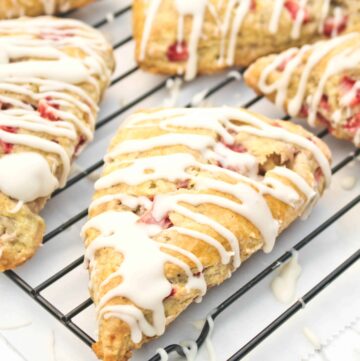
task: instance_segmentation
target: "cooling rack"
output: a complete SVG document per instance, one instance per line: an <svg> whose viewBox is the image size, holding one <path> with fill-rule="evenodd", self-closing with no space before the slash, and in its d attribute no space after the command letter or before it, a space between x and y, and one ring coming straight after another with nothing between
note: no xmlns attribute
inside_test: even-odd
<svg viewBox="0 0 360 361"><path fill-rule="evenodd" d="M93 181L103 165L102 157L113 133L125 117L136 109L161 105L169 95L166 78L144 73L137 67L133 59L134 43L131 34L131 0L102 0L84 9L70 12L66 16L81 19L102 31L113 44L118 67L112 79L110 87L104 100L97 124L95 140L78 160L74 173L64 188L56 191L43 214L49 228L44 240L44 246L36 258L18 270L6 272L6 276L87 345L91 346L95 338L93 323L86 320L89 314L94 314L92 301L73 289L67 290L70 301L64 307L57 305L56 286L82 267L83 259L79 231L87 216L87 207L92 193ZM311 248L318 243L323 244L329 238L328 247L342 247L337 258L325 263L323 268L312 281L306 285L305 290L291 306L283 307L274 306L274 311L266 313L264 320L256 327L245 326L252 332L243 332L246 336L228 340L233 346L226 351L223 360L233 361L242 359L322 293L325 288L340 278L359 261L360 255L358 235L360 231L359 226L348 227L360 215L360 187L358 183L352 190L344 190L341 186L342 178L350 174L359 176L360 164L357 160L360 151L345 143L332 139L324 128L316 131L318 136L328 143L334 154L333 172L335 184L324 197L322 209L316 208L312 217L304 223L297 223L283 235L280 243L271 255L256 255L244 267L243 277L230 282L229 286L221 286L216 297L212 291L204 307L206 321L195 342L201 347L210 332L210 324L223 317L230 324L229 313L233 310L239 311L238 305L248 301L250 293L259 288L266 293L264 281L291 257L293 250L303 253L312 253ZM239 77L232 73L199 78L190 84L184 84L176 105L191 107L193 97L201 92L205 106L226 104L236 105L259 111L269 116L290 120L264 99L254 93L244 85L239 71ZM171 343L166 339L159 344L169 352L183 355L182 337L172 327ZM161 360L151 346L135 360ZM348 241L339 245L334 235ZM86 289L86 281L82 275L83 284L74 286ZM326 262L327 252L318 256ZM68 244L72 244L71 252L64 251ZM28 275L31 268L36 276ZM347 237L342 233L346 227ZM261 313L261 307L254 312ZM180 325L184 329L191 326Z"/></svg>

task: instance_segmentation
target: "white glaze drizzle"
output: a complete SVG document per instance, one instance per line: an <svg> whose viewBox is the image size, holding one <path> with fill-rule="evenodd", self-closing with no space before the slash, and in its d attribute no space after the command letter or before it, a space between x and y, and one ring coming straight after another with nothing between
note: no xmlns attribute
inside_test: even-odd
<svg viewBox="0 0 360 361"><path fill-rule="evenodd" d="M38 198L47 196L53 192L58 186L58 181L51 172L49 165L45 159L37 153L16 153L6 155L0 158L0 169L2 170L0 173L0 191L15 199L21 200L23 202L30 202ZM27 176L18 176L21 174L26 175Z"/></svg>
<svg viewBox="0 0 360 361"><path fill-rule="evenodd" d="M209 327L209 331L205 341L206 349L207 347L207 352L209 357L209 361L216 361L216 355L215 351L214 346L211 339L214 329L214 321L212 317L208 315L207 320Z"/></svg>
<svg viewBox="0 0 360 361"><path fill-rule="evenodd" d="M356 177L352 176L346 176L342 178L340 183L342 188L345 190L352 190L355 186L357 182L357 181Z"/></svg>
<svg viewBox="0 0 360 361"><path fill-rule="evenodd" d="M298 262L298 255L295 251L290 259L286 264L282 265L277 275L273 280L271 284L271 288L276 299L280 302L286 304L290 303L294 299L296 290L296 283L301 273L301 267Z"/></svg>
<svg viewBox="0 0 360 361"><path fill-rule="evenodd" d="M280 19L284 4L285 0L276 0L278 1L274 1L274 7L272 13L272 14L269 25L269 32L273 34L276 34L278 30Z"/></svg>
<svg viewBox="0 0 360 361"><path fill-rule="evenodd" d="M360 62L360 53L359 40L355 41L352 41L349 47L343 50L339 53L334 55L328 62L326 68L323 72L315 92L314 93L310 104L308 121L310 125L314 126L315 125L317 109L318 109L325 86L327 82L331 77L341 73L347 70L351 70L357 68ZM356 37L359 34L348 34L341 37L344 38L352 36Z"/></svg>
<svg viewBox="0 0 360 361"><path fill-rule="evenodd" d="M15 156L18 165L24 164L28 161L34 161L34 169L45 172L42 176L36 175L37 179L41 180L42 190L38 192L39 196L48 196L54 189L65 184L70 168L71 159L74 154L68 151L55 141L43 137L41 133L60 138L66 138L76 143L80 138L87 142L93 138L92 130L95 124L95 118L98 108L94 100L78 85L87 83L94 87L94 99L99 98L98 78L107 79L110 74L105 61L97 55L97 50L105 49L105 42L102 37L79 22L71 20L54 20L42 17L35 19L22 19L11 21L1 21L0 26L0 57L0 91L20 95L20 97L0 95L0 101L11 107L0 111L0 140L11 145L23 145L47 153L53 153L59 157L52 163L56 167L50 171L55 174L57 163L61 172L56 188L44 165L40 167L38 159L28 153L20 153ZM70 57L61 49L65 47L79 48L86 55L83 59ZM52 121L43 117L40 107L42 107L54 117L56 121ZM74 107L84 113L85 121L72 113ZM4 168L4 173L10 171L10 164L4 163L9 168ZM19 201L28 201L27 197L22 196ZM30 104L39 106L39 110L35 110ZM24 194L23 190L19 189L18 194ZM48 164L45 156L43 164ZM11 196L17 193L12 189ZM31 163L25 166L31 168ZM37 183L32 188L37 189ZM50 193L44 194L45 189ZM8 132L7 129L16 129Z"/></svg>
<svg viewBox="0 0 360 361"><path fill-rule="evenodd" d="M150 337L163 334L166 322L163 301L170 293L172 288L164 273L165 264L170 262L182 268L188 277L187 288L200 290L203 295L207 289L203 276L195 277L187 264L160 249L171 246L151 240L152 232L148 232L146 225L139 223L139 217L131 212L120 212L108 211L93 218L83 227L83 232L90 228L97 229L101 234L87 247L86 256L91 267L97 249L111 247L123 254L124 258L119 268L118 275L121 275L123 280L120 284L109 291L102 298L98 306L102 316L107 317L117 317L128 323L131 329L131 335L133 342L140 342L143 334ZM103 307L108 300L120 296L125 297L132 301L135 305L127 305L107 306ZM146 320L140 308L152 311L152 325ZM172 248L191 258L195 257L189 252L172 245ZM138 273L138 262L141 262L144 272ZM144 292L138 292L137 288L139 284L143 285ZM140 260L139 254L143 255ZM129 238L134 241L129 242Z"/></svg>
<svg viewBox="0 0 360 361"><path fill-rule="evenodd" d="M232 65L233 65L235 61L236 47L237 37L243 23L247 14L251 8L252 0L242 0L235 13L235 15L230 35L229 43L229 47L227 57L227 65L231 66Z"/></svg>
<svg viewBox="0 0 360 361"><path fill-rule="evenodd" d="M192 16L192 28L189 40L188 48L189 52L189 58L186 65L185 80L191 80L196 76L198 59L197 51L199 40L201 35L205 12L206 6L208 0L175 0L175 5L180 17L180 21L184 22L183 21L184 16L188 15ZM180 41L182 37L180 34Z"/></svg>
<svg viewBox="0 0 360 361"><path fill-rule="evenodd" d="M309 214L316 203L318 199L318 194L314 190L304 179L295 172L292 171L287 168L283 167L275 167L272 171L272 173L286 178L297 187L298 190L304 195L306 200L304 204L301 217L305 220ZM286 194L290 195L293 193L289 190ZM294 201L297 202L297 200L295 197ZM268 184L268 180L264 181ZM274 184L272 179L272 182L269 184ZM278 184L274 185L278 187Z"/></svg>
<svg viewBox="0 0 360 361"><path fill-rule="evenodd" d="M321 61L338 47L348 43L350 46L330 58L313 94L307 101L309 108L308 123L314 127L319 106L325 85L330 77L339 74L344 71L354 69L360 61L360 57L359 42L356 33L350 33L324 42L320 42L310 46L306 45L299 50L291 49L276 57L262 72L258 83L259 89L266 94L276 92L276 105L283 108L287 97L287 92L295 72L304 60L304 56L308 55L298 83L295 96L288 101L287 110L290 115L295 116L299 115L299 113L305 100L308 82L313 70ZM283 61L292 56L279 78L279 79L271 84L267 83L269 76ZM340 110L332 116L337 119L341 115ZM341 102L345 102L348 98L344 98Z"/></svg>
<svg viewBox="0 0 360 361"><path fill-rule="evenodd" d="M221 34L220 47L220 53L218 62L220 65L223 64L225 55L225 44L227 35L230 28L232 12L237 2L237 0L228 0L223 23L221 25L220 30Z"/></svg>
<svg viewBox="0 0 360 361"><path fill-rule="evenodd" d="M161 0L149 0L147 5L148 7L146 10L146 19L145 23L142 37L140 55L140 59L142 60L145 58L146 48L150 37L153 24L156 14L161 3Z"/></svg>
<svg viewBox="0 0 360 361"><path fill-rule="evenodd" d="M322 347L321 342L318 337L310 328L306 327L303 328L303 333L306 338L314 348L316 351L320 351Z"/></svg>
<svg viewBox="0 0 360 361"><path fill-rule="evenodd" d="M139 196L137 197L128 195L126 194L118 193L116 194L110 194L97 198L93 201L89 207L89 210L92 210L93 208L98 206L115 200L120 201L122 205L124 205L132 210L136 210L137 207L142 206L147 210L151 208L152 202L146 197Z"/></svg>
<svg viewBox="0 0 360 361"><path fill-rule="evenodd" d="M83 229L83 234L92 227L100 233L87 248L86 257L89 261L92 277L96 274L95 253L104 248L112 248L123 255L127 263L123 269L123 264L104 281L102 287L119 275L126 279L126 287L122 283L111 290L98 302L99 317L117 317L129 325L133 342L139 342L143 334L151 337L163 333L166 322L162 301L171 293L163 269L166 262L177 264L188 277L188 289L196 289L203 295L207 288L201 272L199 278L193 276L187 264L166 253L167 249L177 252L193 263L198 273L203 269L201 261L194 254L171 244L160 243L154 239L159 233L169 236L173 233L200 240L216 250L222 263L229 264L232 260L234 269L240 266L241 252L238 239L234 232L212 218L190 207L200 207L204 204L210 204L233 212L247 219L259 232L264 242L264 251L269 252L272 248L279 229L279 224L273 217L264 196L268 194L289 205L303 210L311 201L315 192L300 175L289 169L275 168L262 180L255 174L250 172L252 178L242 175L238 170L222 168L208 163L218 153L217 146L225 147L214 135L230 145L236 145L235 132L261 132L260 137L282 140L309 150L327 175L329 164L315 144L303 137L293 134L282 128L276 127L245 111L225 107L209 109L168 109L145 113L137 113L124 122L125 128L154 127L169 132L149 138L124 141L114 147L106 158L107 163L122 154L138 154L129 160L116 160L118 166L98 180L95 185L96 190L106 190L123 183L134 186L148 181L163 180L173 182L191 181L197 193L186 191L157 195L152 202L144 197L119 193L102 195L91 204L90 209L115 200L134 211L140 206L148 211L156 223L148 224L136 215L127 211L106 211L92 218ZM205 225L221 236L225 244L205 233L186 227L172 226L164 230L158 223L172 212L182 215L196 224ZM139 274L135 275L138 265L144 264L147 279L144 283L154 291L139 294L137 286ZM176 153L142 158L138 153L162 147L177 146ZM118 296L128 297L136 305L121 305L107 306L107 302ZM149 310L157 314L152 325L148 322L140 308ZM232 151L225 156L228 165L233 165L241 160L231 161L240 154ZM280 178L285 178L297 188L305 198L304 203L293 188L283 183ZM206 172L228 177L228 181L208 177ZM203 134L194 134L197 130L208 131ZM139 237L131 246L129 240ZM256 161L251 165L257 170L257 161ZM151 243L152 251L145 251ZM173 133L179 127L182 133ZM192 154L190 150L198 154L199 159ZM135 242L146 243L145 247ZM184 146L179 153L178 146ZM236 120L245 125L235 124ZM158 281L163 286L157 287Z"/></svg>
<svg viewBox="0 0 360 361"><path fill-rule="evenodd" d="M37 136L30 135L24 134L15 134L4 131L0 129L0 139L7 143L11 144L22 145L42 151L57 154L61 160L62 168L62 174L60 178L60 186L64 186L66 181L67 175L70 170L70 158L65 149L60 145L49 140L44 139ZM7 168L4 168L5 172L7 171Z"/></svg>
<svg viewBox="0 0 360 361"><path fill-rule="evenodd" d="M323 0L321 11L319 27L318 29L319 33L323 33L325 21L328 15L330 8L330 4L331 0Z"/></svg>
<svg viewBox="0 0 360 361"><path fill-rule="evenodd" d="M309 0L299 0L299 9L297 13L296 18L293 25L291 33L291 38L293 39L297 39L300 37L301 29L303 23L305 18L306 13L305 11L305 7L308 1Z"/></svg>
<svg viewBox="0 0 360 361"><path fill-rule="evenodd" d="M185 17L190 16L192 17L191 31L188 42L189 58L186 63L185 79L190 80L194 78L197 72L198 52L199 39L204 36L203 32L205 15L207 8L215 23L215 35L220 37L218 65L223 65L224 61L229 67L235 63L237 39L243 24L252 9L253 4L252 0L227 0L225 11L223 11L224 1L220 1L216 6L208 0L173 0L175 9L178 15L177 26L177 43L178 51L181 53L182 43L185 39L184 28ZM153 26L157 14L161 5L161 0L147 0L146 3L144 27L140 45L140 60L144 60L146 56L146 50L150 39ZM293 22L289 36L293 39L299 39L306 15L308 0L299 0L299 9ZM270 34L277 34L282 14L284 10L285 0L277 0L273 2L273 8L269 21L268 30ZM330 0L323 0L319 19L318 32L323 33L324 23L328 15L330 8ZM340 6L334 10L335 16L335 22L340 22L342 17L343 10ZM336 26L334 28L332 36L336 36ZM184 68L179 68L181 74Z"/></svg>
<svg viewBox="0 0 360 361"><path fill-rule="evenodd" d="M340 6L336 6L334 10L334 21L331 37L334 37L338 35L339 27L340 23L341 24L343 17L343 11L341 7Z"/></svg>

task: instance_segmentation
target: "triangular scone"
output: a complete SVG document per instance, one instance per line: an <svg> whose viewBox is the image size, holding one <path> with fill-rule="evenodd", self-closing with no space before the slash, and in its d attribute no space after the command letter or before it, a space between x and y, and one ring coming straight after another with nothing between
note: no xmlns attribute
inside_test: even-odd
<svg viewBox="0 0 360 361"><path fill-rule="evenodd" d="M22 263L32 256L41 243L44 231L44 221L37 215L54 190L64 185L68 176L72 160L92 138L100 99L107 86L114 65L111 47L97 31L77 21L44 17L35 19L25 18L18 20L0 21L0 271L12 268Z"/></svg>
<svg viewBox="0 0 360 361"><path fill-rule="evenodd" d="M220 284L246 259L258 250L271 251L278 234L297 218L306 215L330 182L329 151L324 143L299 126L283 121L271 120L240 108L169 109L151 110L135 114L124 123L113 140L106 158L104 173L95 185L96 193L89 210L90 219L83 229L91 282L91 295L96 305L99 319L99 340L94 346L97 356L106 361L127 361L133 350L152 338L162 334L169 323L192 302L205 294L207 288Z"/></svg>
<svg viewBox="0 0 360 361"><path fill-rule="evenodd" d="M357 0L253 0L183 0L134 0L133 11L134 37L136 41L136 58L141 67L152 72L176 75L185 74L185 79L190 80L198 73L214 73L233 66L247 66L259 57L284 50L291 47L311 43L322 37L333 37L358 25L360 21L360 9L356 6Z"/></svg>
<svg viewBox="0 0 360 361"><path fill-rule="evenodd" d="M0 13L0 19L5 19L18 17L25 16L23 15L29 16L50 15L63 13L73 9L75 9L90 3L94 0L26 0L28 1L20 0L1 0Z"/></svg>
<svg viewBox="0 0 360 361"><path fill-rule="evenodd" d="M351 141L360 148L360 33L350 33L327 41L322 41L312 45L306 45L300 49L294 48L277 55L271 55L257 60L245 73L245 81L260 94L264 94L277 105L292 116L307 118L310 125L319 125L327 127L330 133L338 138Z"/></svg>

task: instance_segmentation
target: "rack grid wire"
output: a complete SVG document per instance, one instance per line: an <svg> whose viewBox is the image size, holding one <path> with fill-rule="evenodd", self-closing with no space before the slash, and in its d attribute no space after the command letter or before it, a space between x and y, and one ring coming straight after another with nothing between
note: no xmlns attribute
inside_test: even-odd
<svg viewBox="0 0 360 361"><path fill-rule="evenodd" d="M253 277L234 293L211 311L196 341L199 347L203 344L210 331L210 323L220 316L223 312L271 273L277 269L292 256L293 250L298 251L305 247L323 232L360 203L360 195L357 195L315 228L287 251ZM46 289L78 267L83 264L83 255L71 262L35 287L31 286L26 280L15 271L6 271L6 276L87 345L91 346L94 342L93 338L73 321L75 317L92 305L92 300L88 298L66 313L59 310L54 304L41 294ZM109 35L109 27L115 54L119 53L116 57L121 57L121 48L133 46L133 40L130 34L129 19L131 15L131 0L122 0L112 1L100 0L91 16L86 16L82 10L72 11L65 15L71 17L88 18L90 24ZM316 284L305 294L233 354L227 361L240 360L301 309L356 262L360 261L360 250L358 249ZM133 110L147 100L161 91L165 91L168 78L158 77L147 90L122 106L118 105L107 114L100 114L96 127L97 133L106 125L117 120L128 112ZM56 191L52 199L67 191L75 185L103 166L103 160L99 159L79 171L69 179L65 187ZM46 244L87 216L87 208L79 212L57 225L44 236L44 243ZM123 69L122 62L118 65L119 71L115 73L110 85L110 89L122 83L131 76L140 72L138 66L130 61ZM206 88L204 101L237 80L235 76L215 76L210 87ZM333 166L332 171L334 175L357 158L360 154L360 149L354 148ZM125 21L127 34L118 34L110 29L114 21ZM245 108L251 108L264 99L254 94L241 104ZM164 348L169 353L175 352L184 356L183 347L178 344L172 344ZM323 129L316 134L321 138L326 137L329 133ZM160 361L160 356L156 353L149 361ZM104 11L99 3L107 3L103 9L110 9L108 13ZM189 101L183 105L189 107L193 106ZM290 116L284 116L283 120L290 120ZM121 38L114 40L115 36Z"/></svg>

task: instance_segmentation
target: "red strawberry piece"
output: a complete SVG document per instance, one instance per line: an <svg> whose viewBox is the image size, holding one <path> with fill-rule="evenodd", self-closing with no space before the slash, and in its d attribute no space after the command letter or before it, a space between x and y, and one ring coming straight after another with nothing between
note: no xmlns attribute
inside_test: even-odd
<svg viewBox="0 0 360 361"><path fill-rule="evenodd" d="M48 96L46 97L45 98L45 99L50 106L58 110L60 109L60 105L55 102L52 98L53 97Z"/></svg>
<svg viewBox="0 0 360 361"><path fill-rule="evenodd" d="M359 105L360 103L360 89L357 89L356 93L350 104L351 107L354 107Z"/></svg>
<svg viewBox="0 0 360 361"><path fill-rule="evenodd" d="M348 21L348 16L343 16L340 21L336 23L335 18L333 17L326 19L324 24L323 33L326 37L331 37L334 31L337 35L341 33L346 29Z"/></svg>
<svg viewBox="0 0 360 361"><path fill-rule="evenodd" d="M7 132L12 133L17 133L17 129L16 127L6 126L0 126L0 129Z"/></svg>
<svg viewBox="0 0 360 361"><path fill-rule="evenodd" d="M287 0L284 5L286 9L290 14L293 20L295 21L299 15L299 11L304 11L303 23L307 23L310 19L310 15L306 8L301 8L297 1L293 0Z"/></svg>
<svg viewBox="0 0 360 361"><path fill-rule="evenodd" d="M13 144L5 142L2 140L0 140L0 146L3 150L5 154L7 154L11 153L14 146ZM0 129L7 132L11 133L15 133L17 132L17 128L8 126L0 126Z"/></svg>
<svg viewBox="0 0 360 361"><path fill-rule="evenodd" d="M331 122L324 116L319 112L317 112L317 120L321 123L328 127L331 127Z"/></svg>
<svg viewBox="0 0 360 361"><path fill-rule="evenodd" d="M71 37L75 35L70 31L66 31L59 32L53 31L49 31L47 32L43 32L38 36L42 39L55 41L59 41L67 37Z"/></svg>
<svg viewBox="0 0 360 361"><path fill-rule="evenodd" d="M59 107L58 105L52 103L50 99L48 97L40 100L38 104L38 109L37 109L41 116L43 118L47 119L51 121L56 121L60 120L56 113L56 109L60 108Z"/></svg>
<svg viewBox="0 0 360 361"><path fill-rule="evenodd" d="M182 180L177 182L176 185L177 189L186 188L190 187L189 186L190 180L188 179L186 180Z"/></svg>
<svg viewBox="0 0 360 361"><path fill-rule="evenodd" d="M185 41L180 42L182 43L176 42L169 47L167 53L167 57L169 61L174 62L178 62L187 61L189 56L187 45Z"/></svg>
<svg viewBox="0 0 360 361"><path fill-rule="evenodd" d="M14 145L10 143L7 143L1 140L0 141L0 146L3 150L5 154L7 154L11 153Z"/></svg>
<svg viewBox="0 0 360 361"><path fill-rule="evenodd" d="M278 64L277 70L282 72L283 71L284 71L288 63L294 58L295 54L294 54L292 55L291 55L285 58L281 64L279 66Z"/></svg>
<svg viewBox="0 0 360 361"><path fill-rule="evenodd" d="M323 94L321 99L320 102L320 108L325 111L328 112L330 112L330 105L328 100L328 96L324 94Z"/></svg>
<svg viewBox="0 0 360 361"><path fill-rule="evenodd" d="M341 81L341 85L343 88L345 92L350 91L352 89L356 82L355 80L348 76L344 76Z"/></svg>
<svg viewBox="0 0 360 361"><path fill-rule="evenodd" d="M309 115L308 106L309 105L303 104L300 110L299 115L301 117L307 117Z"/></svg>
<svg viewBox="0 0 360 361"><path fill-rule="evenodd" d="M167 229L171 227L173 225L167 214L163 219L162 219L158 221L153 217L152 212L151 210L147 212L139 219L139 222L152 225L157 225L161 227L163 229Z"/></svg>
<svg viewBox="0 0 360 361"><path fill-rule="evenodd" d="M82 135L80 135L79 140L75 148L75 154L79 154L78 153L81 148L85 143L86 142L86 138Z"/></svg>
<svg viewBox="0 0 360 361"><path fill-rule="evenodd" d="M318 184L324 176L323 177L323 173L320 167L316 169L315 172L314 177L315 175L315 180L316 180Z"/></svg>
<svg viewBox="0 0 360 361"><path fill-rule="evenodd" d="M242 145L243 144L225 144L226 147L235 152L239 153L243 153L247 152L247 148Z"/></svg>
<svg viewBox="0 0 360 361"><path fill-rule="evenodd" d="M355 85L356 82L357 81L347 76L344 76L342 80L341 81L341 85L343 93L345 94L351 91ZM360 104L360 89L357 89L353 99L351 101L349 105L352 107L354 107Z"/></svg>
<svg viewBox="0 0 360 361"><path fill-rule="evenodd" d="M353 133L353 132L357 132L360 128L360 113L355 115L351 118L350 118L344 126L344 128Z"/></svg>
<svg viewBox="0 0 360 361"><path fill-rule="evenodd" d="M256 4L257 6L256 1L257 0L252 0L250 9L251 11L255 11L256 9Z"/></svg>
<svg viewBox="0 0 360 361"><path fill-rule="evenodd" d="M173 286L170 293L165 299L175 296L176 292L175 286L174 288Z"/></svg>

